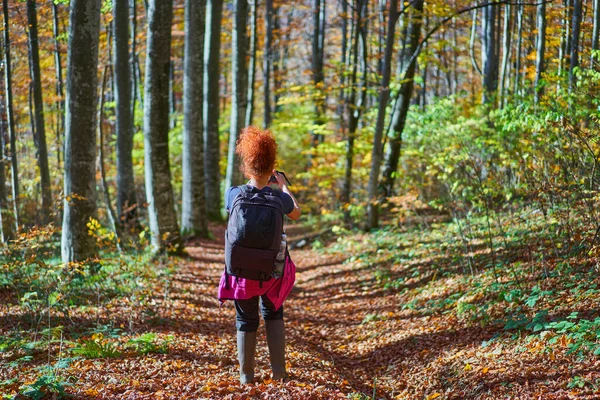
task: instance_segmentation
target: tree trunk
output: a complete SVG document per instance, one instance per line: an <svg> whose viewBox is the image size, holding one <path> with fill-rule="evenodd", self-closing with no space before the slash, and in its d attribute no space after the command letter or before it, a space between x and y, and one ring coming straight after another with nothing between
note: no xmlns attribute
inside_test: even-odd
<svg viewBox="0 0 600 400"><path fill-rule="evenodd" d="M537 46L536 57L536 72L534 86L534 100L535 104L538 104L543 93L543 87L541 83L541 76L545 69L545 59L544 61L545 53L546 27L546 2L541 2L537 7L537 31L538 29L536 48Z"/></svg>
<svg viewBox="0 0 600 400"><path fill-rule="evenodd" d="M476 9L472 11L472 22L470 34L469 48L469 52L471 61L473 67L480 75L484 75L480 68L475 57L475 53L474 48L477 29L477 14L478 10Z"/></svg>
<svg viewBox="0 0 600 400"><path fill-rule="evenodd" d="M582 0L574 0L574 4L572 21L571 38L570 60L569 77L569 92L573 92L572 91L575 85L576 79L575 75L574 70L579 64L579 47L580 31L582 15Z"/></svg>
<svg viewBox="0 0 600 400"><path fill-rule="evenodd" d="M11 50L10 43L8 4L8 0L3 0L4 44L4 76L6 95L6 110L8 130L10 141L11 178L12 194L15 234L19 234L19 184L18 161L16 150L16 134L14 118L12 82Z"/></svg>
<svg viewBox="0 0 600 400"><path fill-rule="evenodd" d="M8 125L4 119L6 103L2 103L0 106L0 243L4 243L11 238L10 227L7 216L9 207L8 206L8 201L6 181L6 171L5 160L7 160L5 153L5 135ZM5 94L5 82L1 80L0 87L0 92ZM1 38L0 43L4 43L4 37Z"/></svg>
<svg viewBox="0 0 600 400"><path fill-rule="evenodd" d="M247 51L246 47L247 43L247 32L248 0L234 0L233 7L232 48L232 62L231 66L232 76L232 88L230 126L228 149L228 153L225 188L241 184L243 179L240 171L239 158L236 153L236 146L239 135L244 125L247 101L247 92L246 88L247 80L247 74L246 59Z"/></svg>
<svg viewBox="0 0 600 400"><path fill-rule="evenodd" d="M341 12L342 24L341 61L340 65L341 65L339 74L340 78L340 86L339 103L337 108L337 112L340 120L339 124L340 132L344 135L346 134L345 129L346 129L345 120L345 107L346 99L345 90L346 78L345 74L348 66L348 60L347 56L348 46L348 20L347 16L348 12L348 3L342 0L341 4L342 8Z"/></svg>
<svg viewBox="0 0 600 400"><path fill-rule="evenodd" d="M249 52L250 56L247 89L247 105L244 125L248 126L252 125L254 109L254 99L256 67L257 39L257 18L258 0L250 0L250 50Z"/></svg>
<svg viewBox="0 0 600 400"><path fill-rule="evenodd" d="M52 0L53 20L54 53L56 78L55 94L59 98L56 102L57 114L57 126L58 128L56 133L57 151L57 157L59 168L61 163L61 137L63 133L64 125L64 86L62 74L62 65L59 38L58 4L53 1Z"/></svg>
<svg viewBox="0 0 600 400"><path fill-rule="evenodd" d="M203 116L204 136L205 189L207 209L207 215L210 220L221 221L221 211L220 178L219 163L220 159L219 128L219 87L220 67L219 63L220 57L222 0L208 0L206 4L206 18L204 48Z"/></svg>
<svg viewBox="0 0 600 400"><path fill-rule="evenodd" d="M503 31L502 62L500 78L500 89L501 93L500 98L502 106L503 106L505 102L506 90L506 81L509 69L509 64L511 49L511 25L512 21L511 14L511 5L506 3L505 7L504 20Z"/></svg>
<svg viewBox="0 0 600 400"><path fill-rule="evenodd" d="M599 50L600 48L600 0L593 0L593 23L592 46L592 54L590 62L590 66L594 66L594 57L593 52ZM598 59L598 57L595 58Z"/></svg>
<svg viewBox="0 0 600 400"><path fill-rule="evenodd" d="M133 138L132 99L131 92L132 86L130 62L128 21L129 17L129 9L128 0L113 0L113 20L114 72L116 111L116 154L117 176L117 206L118 224L123 225L128 225L136 220L137 208L137 202L134 177L132 153L133 147Z"/></svg>
<svg viewBox="0 0 600 400"><path fill-rule="evenodd" d="M98 131L99 143L98 166L100 174L100 181L106 207L106 211L111 229L115 236L116 247L120 253L122 251L120 230L117 224L118 218L112 206L112 204L109 189L106 179L106 173L104 161L104 150L105 146L104 139L103 123L106 85L108 72L110 68L110 64L106 64L102 74L102 83L100 97L100 104L98 112ZM108 49L111 45L110 40L110 35L108 35L108 42L106 45Z"/></svg>
<svg viewBox="0 0 600 400"><path fill-rule="evenodd" d="M274 11L273 0L266 0L265 28L264 51L263 65L264 75L263 93L264 97L264 111L263 126L265 129L269 127L272 122L271 90L270 88L272 64L273 52L272 48L273 34L273 17Z"/></svg>
<svg viewBox="0 0 600 400"><path fill-rule="evenodd" d="M40 171L42 198L42 222L46 223L50 222L50 214L52 210L52 195L45 130L41 75L40 69L37 24L36 0L27 0L27 15L29 30L29 44L30 70L33 89L35 128L35 132L34 139L37 151L38 167Z"/></svg>
<svg viewBox="0 0 600 400"><path fill-rule="evenodd" d="M367 228L377 228L379 216L378 209L378 193L379 175L383 153L382 148L382 139L384 128L386 111L390 94L391 62L395 33L395 27L398 16L398 0L389 0L389 6L388 23L382 80L381 85L378 102L378 110L377 119L373 142L372 158L368 189L368 205Z"/></svg>
<svg viewBox="0 0 600 400"><path fill-rule="evenodd" d="M324 123L323 119L325 112L325 103L322 98L324 95L323 91L324 73L324 51L323 46L324 42L325 10L326 6L322 0L312 0L313 24L312 51L312 78L316 93L315 107L316 119L315 124L319 125ZM312 140L313 146L323 141L323 135L313 133Z"/></svg>
<svg viewBox="0 0 600 400"><path fill-rule="evenodd" d="M483 28L482 53L483 75L483 91L482 104L489 104L493 99L498 87L498 61L496 48L497 44L496 19L497 5L489 5L483 8Z"/></svg>
<svg viewBox="0 0 600 400"><path fill-rule="evenodd" d="M520 89L521 73L521 67L522 47L523 39L522 35L523 31L523 21L524 5L520 3L517 7L517 35L516 58L515 68L514 89L514 95L518 94Z"/></svg>
<svg viewBox="0 0 600 400"><path fill-rule="evenodd" d="M69 47L67 65L66 110L65 121L65 142L64 205L61 248L63 262L82 261L96 254L95 238L88 234L88 225L96 210L96 122L98 47L100 20L100 0L70 0Z"/></svg>
<svg viewBox="0 0 600 400"><path fill-rule="evenodd" d="M354 154L354 143L359 121L363 111L367 98L367 79L368 75L367 52L367 38L366 25L364 21L366 17L367 0L355 0L353 8L354 22L351 54L352 56L352 72L350 76L349 86L350 92L346 100L347 104L346 108L348 112L348 128L345 167L345 177L342 190L341 199L344 206L346 222L349 222L350 216L348 209L350 203L350 199L352 183L352 173ZM359 61L360 60L362 64L362 81L360 91L360 98L356 99L360 89L357 84ZM359 42L362 43L362 57L359 57Z"/></svg>
<svg viewBox="0 0 600 400"><path fill-rule="evenodd" d="M180 237L175 208L171 177L169 157L169 75L171 46L172 0L150 0L148 12L147 53L145 67L144 135L146 200L148 204L148 215L153 247L157 250L165 250L176 253L181 250Z"/></svg>
<svg viewBox="0 0 600 400"><path fill-rule="evenodd" d="M136 63L137 57L136 53L137 47L137 11L136 0L130 0L131 15L130 32L131 38L130 69L132 89L131 90L132 95L131 98L131 118L133 122L134 126L134 133L135 131L135 123L136 103L139 95L137 78L136 69Z"/></svg>
<svg viewBox="0 0 600 400"><path fill-rule="evenodd" d="M181 230L184 237L205 237L208 233L206 214L204 175L203 125L202 108L197 105L203 104L203 69L204 37L205 3L194 0L186 0L185 9L184 73L183 90L184 125L183 129L182 202Z"/></svg>
<svg viewBox="0 0 600 400"><path fill-rule="evenodd" d="M382 186L386 197L392 196L400 154L402 139L402 134L405 126L414 86L414 78L416 70L416 62L408 64L411 57L417 51L421 34L424 3L424 0L417 0L414 4L407 36L406 40L409 41L406 65L406 72L402 78L402 84L399 90L398 97L396 101L397 105L392 116L392 131L389 137L382 174Z"/></svg>

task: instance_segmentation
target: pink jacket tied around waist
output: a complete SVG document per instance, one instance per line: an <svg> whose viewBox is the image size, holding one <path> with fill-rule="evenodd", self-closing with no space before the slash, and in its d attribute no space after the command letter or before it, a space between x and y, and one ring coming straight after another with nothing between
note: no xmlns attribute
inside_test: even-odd
<svg viewBox="0 0 600 400"><path fill-rule="evenodd" d="M286 260L282 277L277 279L272 278L267 281L261 281L235 277L224 272L222 274L218 290L218 299L222 302L225 300L245 300L257 296L267 295L268 299L273 303L275 310L279 309L289 294L294 284L295 280L296 266L288 255Z"/></svg>

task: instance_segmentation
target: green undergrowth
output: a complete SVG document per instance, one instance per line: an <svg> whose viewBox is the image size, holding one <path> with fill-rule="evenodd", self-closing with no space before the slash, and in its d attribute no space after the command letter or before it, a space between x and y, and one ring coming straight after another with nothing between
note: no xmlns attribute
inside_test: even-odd
<svg viewBox="0 0 600 400"><path fill-rule="evenodd" d="M599 298L600 288L598 247L592 244L590 238L594 237L594 228L573 218L569 222L570 230L563 229L552 215L544 214L533 205L521 204L496 211L492 222L480 214L474 213L466 220L447 218L447 222L431 222L418 218L394 220L384 228L367 233L336 227L337 241L321 251L349 255L346 261L361 277L364 286L398 295L398 312L409 315L446 317L463 326L494 327L498 333L485 346L494 341L507 340L522 344L537 339L551 352L558 345L568 353L580 358L600 356L600 318L596 317L600 302ZM366 314L363 325L391 318L386 314Z"/></svg>
<svg viewBox="0 0 600 400"><path fill-rule="evenodd" d="M2 305L0 318L7 318L8 323L0 328L0 364L13 378L0 382L0 393L6 393L2 398L23 398L40 399L49 396L63 396L67 387L73 383L66 372L77 360L86 359L138 356L154 353L168 353L172 338L151 332L137 333L134 326L140 318L150 318L156 315L155 297L157 289L166 293L176 266L176 259L143 251L117 252L109 247L102 249L98 258L86 262L66 264L60 262L58 234L50 227L30 232L2 249L0 256L0 294ZM110 314L113 309L120 314L120 322L115 327Z"/></svg>

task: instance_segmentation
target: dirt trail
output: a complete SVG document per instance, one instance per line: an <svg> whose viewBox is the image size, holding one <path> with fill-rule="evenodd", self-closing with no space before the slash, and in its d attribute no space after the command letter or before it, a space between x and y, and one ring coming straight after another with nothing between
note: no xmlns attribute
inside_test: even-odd
<svg viewBox="0 0 600 400"><path fill-rule="evenodd" d="M376 399L425 399L572 398L562 390L571 373L568 359L556 359L553 375L543 369L546 355L527 352L516 358L499 345L482 350L482 343L502 331L498 324L485 327L465 325L451 315L400 308L405 301L400 290L384 289L374 276L372 268L344 260L344 256L325 255L309 250L293 250L291 254L298 267L296 286L284 306L287 331L287 360L292 379L284 384L269 381L270 371L263 322L259 328L256 369L260 382L255 385L239 386L235 339L235 313L231 301L219 307L216 292L223 265L223 242L218 240L196 242L187 248L190 257L182 261L167 285L157 289L153 302L153 315L138 317L134 330L140 333L151 331L172 339L168 353L100 360L78 361L70 374L77 377L76 398L163 399L213 398L218 399L321 399L371 398L375 390ZM122 308L114 307L106 319L124 318ZM223 238L223 227L212 232L216 238ZM402 273L401 266L392 268L392 273Z"/></svg>

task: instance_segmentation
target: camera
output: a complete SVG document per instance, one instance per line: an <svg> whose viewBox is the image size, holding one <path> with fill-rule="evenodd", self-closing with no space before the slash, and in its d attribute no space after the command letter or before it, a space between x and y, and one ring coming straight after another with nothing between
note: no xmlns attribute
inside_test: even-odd
<svg viewBox="0 0 600 400"><path fill-rule="evenodd" d="M286 182L290 187L291 185L291 184L284 172L275 170L277 174L281 174L284 178ZM269 183L277 183L277 180L275 176L273 175L272 174L269 180Z"/></svg>

